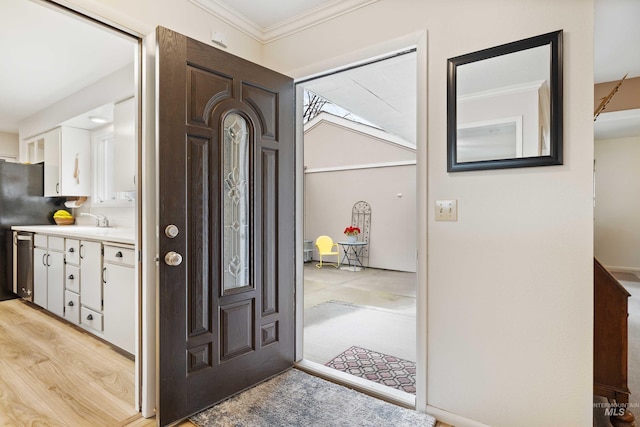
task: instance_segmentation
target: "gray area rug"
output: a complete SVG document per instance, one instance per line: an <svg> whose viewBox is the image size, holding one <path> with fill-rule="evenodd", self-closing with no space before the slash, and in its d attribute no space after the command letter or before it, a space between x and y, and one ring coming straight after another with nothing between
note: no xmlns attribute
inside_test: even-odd
<svg viewBox="0 0 640 427"><path fill-rule="evenodd" d="M312 427L397 426L425 426L434 427L436 420L432 416L396 406L300 371L296 369L292 369L201 413L190 418L191 422L201 427L223 426L246 427L294 427L307 426Z"/></svg>

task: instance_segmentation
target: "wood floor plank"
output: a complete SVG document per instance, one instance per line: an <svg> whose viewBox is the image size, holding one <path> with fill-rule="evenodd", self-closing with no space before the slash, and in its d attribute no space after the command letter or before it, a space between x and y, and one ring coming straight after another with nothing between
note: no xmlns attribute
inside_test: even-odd
<svg viewBox="0 0 640 427"><path fill-rule="evenodd" d="M37 397L39 396L37 390L33 389L21 376L21 369L17 369L19 370L3 372L0 378L0 425L7 426L42 426L63 427L67 425L56 416L54 409L45 402L40 401Z"/></svg>
<svg viewBox="0 0 640 427"><path fill-rule="evenodd" d="M156 425L155 417L146 419L141 417L137 419L133 419L128 423L122 425L118 427L151 427ZM193 427L196 425L192 423L187 419L182 421L175 425L175 427Z"/></svg>
<svg viewBox="0 0 640 427"><path fill-rule="evenodd" d="M124 371L119 371L89 384L98 393L102 396L101 399L109 402L109 406L114 407L114 411L117 409L120 418L126 416L135 412L134 404L135 398L134 378L132 372Z"/></svg>
<svg viewBox="0 0 640 427"><path fill-rule="evenodd" d="M118 421L119 415L121 420L130 414L114 414L115 408L106 401L87 384L83 384L79 379L80 375L74 375L73 370L64 370L50 361L47 361L29 368L22 369L22 378L35 390L42 396L42 401L47 403L49 407L55 408L56 417L70 425L114 426Z"/></svg>
<svg viewBox="0 0 640 427"><path fill-rule="evenodd" d="M141 416L134 408L135 378L133 361L112 349L108 344L20 299L0 302L0 425L31 426L102 426L109 427L123 425Z"/></svg>

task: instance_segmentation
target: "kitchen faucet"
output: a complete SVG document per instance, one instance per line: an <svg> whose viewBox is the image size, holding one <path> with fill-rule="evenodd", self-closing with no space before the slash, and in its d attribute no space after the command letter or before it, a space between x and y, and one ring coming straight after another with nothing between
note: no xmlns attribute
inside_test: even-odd
<svg viewBox="0 0 640 427"><path fill-rule="evenodd" d="M90 216L96 218L96 226L99 227L109 227L109 221L107 217L103 214L99 212L96 214L81 212L80 215L83 216Z"/></svg>

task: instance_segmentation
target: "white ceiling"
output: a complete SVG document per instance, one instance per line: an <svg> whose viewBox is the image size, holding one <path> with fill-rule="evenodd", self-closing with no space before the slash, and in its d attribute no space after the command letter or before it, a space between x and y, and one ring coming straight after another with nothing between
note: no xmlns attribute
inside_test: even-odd
<svg viewBox="0 0 640 427"><path fill-rule="evenodd" d="M594 124L594 139L598 140L603 139L610 139L636 136L640 136L640 109L634 109L632 110L623 110L600 114Z"/></svg>
<svg viewBox="0 0 640 427"><path fill-rule="evenodd" d="M75 92L125 66L133 61L135 43L131 40L77 18L27 0L0 0L0 52L2 56L0 71L0 131L17 133L19 122Z"/></svg>
<svg viewBox="0 0 640 427"><path fill-rule="evenodd" d="M339 3L334 0L303 0L269 1L257 2L254 0L218 0L218 3L226 4L230 8L234 10L240 15L244 16L251 20L259 27L266 29L276 26L284 22L289 21L293 17L302 15L319 8L334 3Z"/></svg>
<svg viewBox="0 0 640 427"><path fill-rule="evenodd" d="M640 0L595 0L594 73L594 81L598 83L620 80L628 72L628 78L640 77L640 26L638 22L640 15ZM608 139L635 136L640 135L640 115L637 110L616 112L605 112L599 115L594 125L594 139Z"/></svg>
<svg viewBox="0 0 640 427"><path fill-rule="evenodd" d="M0 51L3 57L0 72L0 131L16 132L18 122L68 95L126 65L131 59L133 46L130 39L119 37L69 16L26 0L0 0ZM335 75L333 84L330 77L317 84L337 102L375 123L381 121L369 116L398 117L398 126L379 124L390 129L406 129L411 126L405 117L415 117L415 74L410 74L415 68L405 61L386 64L383 74L375 67L359 69L351 75ZM257 2L253 0L190 0L217 15L223 16L264 43L379 0L285 0ZM640 56L637 52L640 45L640 26L636 22L640 12L640 0L595 0L595 60L594 69L596 82L616 80L628 72L630 77L640 76ZM402 136L402 130L391 131Z"/></svg>
<svg viewBox="0 0 640 427"><path fill-rule="evenodd" d="M267 43L293 33L378 1L379 0L288 0L266 1L244 0L190 0L195 4L262 43Z"/></svg>
<svg viewBox="0 0 640 427"><path fill-rule="evenodd" d="M627 73L629 78L640 76L640 0L595 0L594 77L595 83L618 81Z"/></svg>
<svg viewBox="0 0 640 427"><path fill-rule="evenodd" d="M416 65L416 52L411 52L328 76L316 79L302 84L305 88L378 126L382 129L405 140L415 146L416 139L415 133L416 127L416 92L417 88Z"/></svg>

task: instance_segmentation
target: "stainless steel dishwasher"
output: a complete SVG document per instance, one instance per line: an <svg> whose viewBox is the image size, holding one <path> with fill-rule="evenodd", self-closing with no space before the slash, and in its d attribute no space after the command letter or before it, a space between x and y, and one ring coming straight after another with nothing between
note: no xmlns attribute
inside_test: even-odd
<svg viewBox="0 0 640 427"><path fill-rule="evenodd" d="M29 301L33 301L33 232L13 231L13 292L19 296Z"/></svg>

